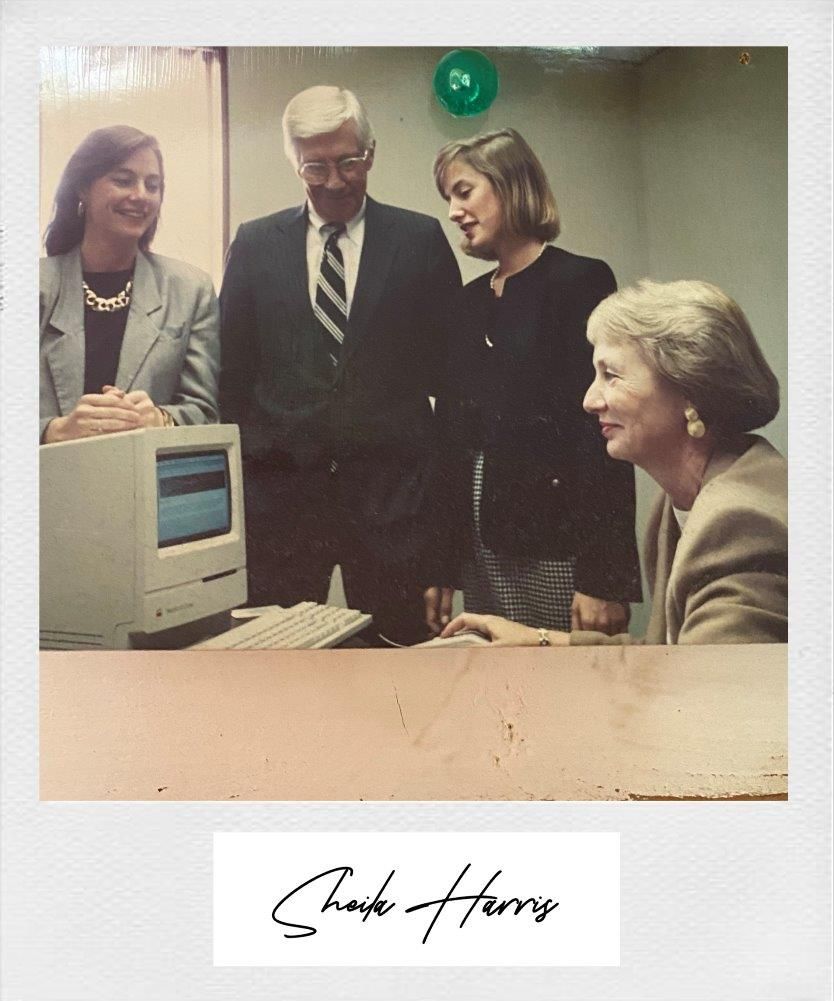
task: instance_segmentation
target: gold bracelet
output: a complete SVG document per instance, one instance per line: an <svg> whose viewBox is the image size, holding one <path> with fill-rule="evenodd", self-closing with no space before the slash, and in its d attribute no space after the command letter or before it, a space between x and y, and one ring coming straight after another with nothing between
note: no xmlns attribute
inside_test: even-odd
<svg viewBox="0 0 834 1001"><path fill-rule="evenodd" d="M548 635L548 631L544 628L540 628L536 631L538 631L539 637L539 646L543 647L547 647L551 646L551 644Z"/></svg>

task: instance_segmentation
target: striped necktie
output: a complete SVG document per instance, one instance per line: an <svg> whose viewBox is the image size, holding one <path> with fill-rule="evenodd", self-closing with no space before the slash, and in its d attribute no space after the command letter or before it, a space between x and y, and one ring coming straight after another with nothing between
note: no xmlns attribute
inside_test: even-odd
<svg viewBox="0 0 834 1001"><path fill-rule="evenodd" d="M322 227L322 232L332 229L325 243L317 284L314 314L327 335L327 346L331 361L334 367L338 364L347 324L347 308L345 274L343 257L338 245L338 238L345 230L344 224L334 224Z"/></svg>

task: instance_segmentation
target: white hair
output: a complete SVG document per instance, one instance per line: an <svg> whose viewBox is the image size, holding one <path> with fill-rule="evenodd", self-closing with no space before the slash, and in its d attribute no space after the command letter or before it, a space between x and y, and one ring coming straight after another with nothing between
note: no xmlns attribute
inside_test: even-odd
<svg viewBox="0 0 834 1001"><path fill-rule="evenodd" d="M701 281L683 280L664 283L643 279L634 286L615 292L602 301L590 315L587 326L587 339L594 345L604 338L637 344L645 358L662 377L679 388L697 410L706 424L728 432L750 431L771 421L779 410L779 386L756 341L746 317L736 302L714 285Z"/></svg>
<svg viewBox="0 0 834 1001"><path fill-rule="evenodd" d="M282 120L285 153L292 164L297 165L298 161L294 141L334 132L350 119L355 122L359 144L362 151L373 148L375 141L373 131L363 105L352 91L335 86L317 85L298 93L287 105Z"/></svg>

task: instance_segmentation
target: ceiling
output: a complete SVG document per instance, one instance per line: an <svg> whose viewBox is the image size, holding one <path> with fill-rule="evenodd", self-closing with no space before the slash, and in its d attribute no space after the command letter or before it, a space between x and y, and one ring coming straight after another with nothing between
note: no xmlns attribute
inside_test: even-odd
<svg viewBox="0 0 834 1001"><path fill-rule="evenodd" d="M527 47L514 49L550 69L559 69L570 63L600 63L598 62L640 64L663 49L659 47L613 47L575 46L573 47ZM508 47L502 49L503 53L514 50Z"/></svg>

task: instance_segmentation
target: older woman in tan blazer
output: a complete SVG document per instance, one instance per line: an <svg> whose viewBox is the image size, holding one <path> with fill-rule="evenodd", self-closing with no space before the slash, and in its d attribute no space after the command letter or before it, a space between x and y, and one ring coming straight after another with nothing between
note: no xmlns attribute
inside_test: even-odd
<svg viewBox="0 0 834 1001"><path fill-rule="evenodd" d="M40 433L43 444L144 427L216 422L217 379L219 363L219 309L210 278L193 266L149 252L164 194L164 169L156 139L126 125L95 130L78 147L64 170L56 196L54 215L46 234L47 257L40 262Z"/></svg>
<svg viewBox="0 0 834 1001"><path fill-rule="evenodd" d="M448 625L445 637L468 628L478 630L500 645L547 645L640 642L663 644L786 642L787 636L787 470L785 460L766 440L749 432L769 422L779 410L779 388L738 305L717 288L704 282L682 281L660 284L645 280L604 299L588 319L588 337L594 347L595 380L585 396L584 409L597 415L609 456L641 466L662 488L652 511L645 538L644 559L652 597L652 612L645 640L592 632L559 633L489 616L463 614Z"/></svg>

